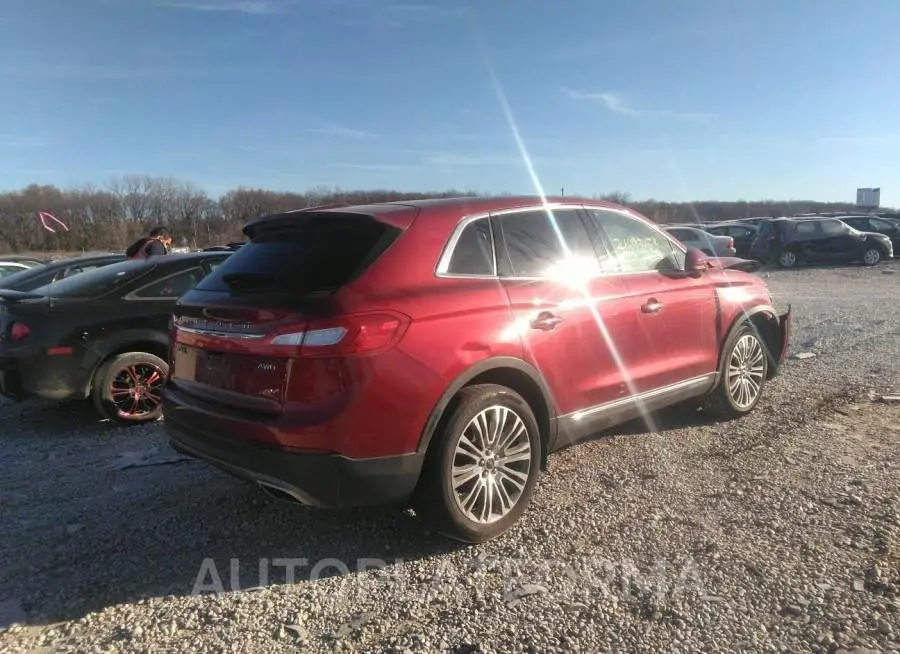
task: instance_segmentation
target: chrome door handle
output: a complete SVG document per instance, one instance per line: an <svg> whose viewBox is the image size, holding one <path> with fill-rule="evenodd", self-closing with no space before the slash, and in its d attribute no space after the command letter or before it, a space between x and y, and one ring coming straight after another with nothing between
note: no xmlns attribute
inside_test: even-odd
<svg viewBox="0 0 900 654"><path fill-rule="evenodd" d="M662 303L655 299L651 299L641 306L641 311L644 313L651 314L658 313L663 307Z"/></svg>
<svg viewBox="0 0 900 654"><path fill-rule="evenodd" d="M546 331L554 330L563 320L562 318L550 312L545 311L539 313L530 323L531 328Z"/></svg>

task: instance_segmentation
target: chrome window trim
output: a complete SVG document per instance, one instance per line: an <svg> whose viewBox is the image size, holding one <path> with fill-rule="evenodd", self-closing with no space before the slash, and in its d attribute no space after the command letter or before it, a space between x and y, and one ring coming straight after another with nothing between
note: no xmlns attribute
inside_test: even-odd
<svg viewBox="0 0 900 654"><path fill-rule="evenodd" d="M464 230L472 223L484 219L490 219L490 212L464 216L457 224L450 238L445 245L435 270L435 275L440 278L485 279L497 279L497 262L496 245L492 229L490 229L490 222L488 222L491 239L492 269L493 274L472 274L452 273L448 271L453 254Z"/></svg>
<svg viewBox="0 0 900 654"><path fill-rule="evenodd" d="M593 210L615 213L663 235L673 248L679 250L685 255L687 250L685 246L659 226L646 221L623 209L571 203L549 203L476 213L462 217L445 245L435 270L435 276L439 278L462 279L484 279L516 281L548 281L550 277L538 277L500 276L498 272L497 242L491 229L491 239L494 273L490 275L472 275L446 272L456 246L464 229L473 222L481 219L504 216L509 214L562 209L570 209L586 211ZM618 271L596 273L591 279L616 276L644 274L660 274L655 270L626 272ZM604 234L600 234L601 241L605 249L609 252Z"/></svg>
<svg viewBox="0 0 900 654"><path fill-rule="evenodd" d="M149 297L139 296L138 293L150 286L188 272L195 270L200 272L203 277L207 274L202 265L198 265L192 268L187 268L157 279L142 286L130 292L123 297L124 301L159 302L164 301L173 302L178 300L180 296L174 297Z"/></svg>

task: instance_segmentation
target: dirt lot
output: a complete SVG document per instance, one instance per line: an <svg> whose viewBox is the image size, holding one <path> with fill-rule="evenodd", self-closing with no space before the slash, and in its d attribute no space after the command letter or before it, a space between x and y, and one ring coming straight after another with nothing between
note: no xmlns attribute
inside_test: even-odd
<svg viewBox="0 0 900 654"><path fill-rule="evenodd" d="M124 430L97 421L89 410L77 405L0 405L0 498L4 536L0 542L0 604L0 651L145 651L149 652L404 651L500 652L599 651L900 651L900 405L877 401L882 394L900 391L900 262L869 269L848 267L764 273L779 302L791 302L795 313L794 354L811 351L816 357L789 361L756 412L742 421L717 425L687 407L661 413L655 434L633 423L555 456L522 523L506 537L479 547L462 547L425 533L412 515L392 509L325 513L284 504L199 462L173 460L159 424ZM378 559L385 569L357 573L359 559ZM212 588L220 580L224 593L192 595L198 581Z"/></svg>

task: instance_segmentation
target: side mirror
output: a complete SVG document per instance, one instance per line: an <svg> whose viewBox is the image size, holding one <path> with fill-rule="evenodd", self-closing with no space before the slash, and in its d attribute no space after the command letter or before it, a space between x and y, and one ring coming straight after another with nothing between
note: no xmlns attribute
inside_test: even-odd
<svg viewBox="0 0 900 654"><path fill-rule="evenodd" d="M694 277L698 277L709 269L709 259L706 254L695 248L688 248L686 253L685 268L685 272Z"/></svg>

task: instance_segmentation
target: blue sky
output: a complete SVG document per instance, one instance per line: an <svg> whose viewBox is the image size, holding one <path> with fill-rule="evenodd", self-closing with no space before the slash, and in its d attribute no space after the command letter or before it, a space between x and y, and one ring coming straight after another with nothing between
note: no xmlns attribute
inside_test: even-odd
<svg viewBox="0 0 900 654"><path fill-rule="evenodd" d="M589 194L618 191L665 200L792 198L854 201L856 186L882 186L882 204L900 206L900 38L900 3L896 0L627 0L380 0L5 0L0 25L0 189L18 188L29 183L81 184L133 173L177 176L216 194L238 185L300 191L315 185L419 191L455 188L494 192L532 192L537 180L549 192Z"/></svg>

